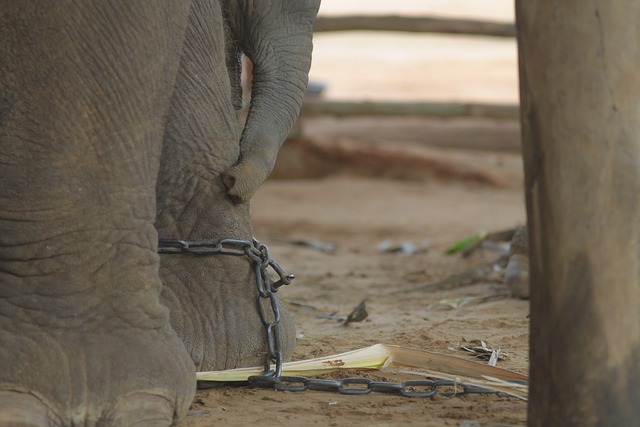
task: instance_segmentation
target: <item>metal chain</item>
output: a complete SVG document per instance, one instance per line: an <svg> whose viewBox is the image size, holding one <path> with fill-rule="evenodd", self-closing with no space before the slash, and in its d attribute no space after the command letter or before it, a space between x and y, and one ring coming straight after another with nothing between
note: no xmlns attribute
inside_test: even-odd
<svg viewBox="0 0 640 427"><path fill-rule="evenodd" d="M281 286L290 284L295 276L286 274L280 266L270 258L268 248L253 237L252 241L239 239L201 240L194 241L179 239L159 239L158 254L178 254L247 256L251 262L255 273L258 296L257 305L261 321L265 329L267 345L267 355L265 359L263 375L248 377L248 384L254 387L271 388L281 391L297 392L310 390L335 392L347 395L368 394L372 392L393 393L408 397L432 397L437 394L444 397L467 394L492 394L500 396L507 396L507 394L472 385L458 383L448 380L411 380L403 382L390 382L376 381L366 378L347 378L339 380L321 379L313 379L301 376L281 376L283 360L280 332L280 311L275 294ZM269 301L273 317L271 321L265 310L262 303ZM280 279L274 283L267 269L272 268ZM443 389L452 389L444 392Z"/></svg>
<svg viewBox="0 0 640 427"><path fill-rule="evenodd" d="M467 384L462 384L449 380L410 380L402 382L375 381L368 378L359 377L355 378L345 378L340 380L322 379L313 379L302 376L260 377L249 377L250 384L256 387L271 388L281 391L299 392L309 390L335 392L347 395L355 395L368 394L374 392L398 394L407 397L432 397L436 395L445 397L458 396L466 394L490 394L504 397L509 395L505 393ZM520 381L513 381L519 383Z"/></svg>
<svg viewBox="0 0 640 427"><path fill-rule="evenodd" d="M158 253L163 254L223 255L238 256L247 256L251 261L255 275L258 294L257 307L261 321L265 329L267 346L267 355L265 359L263 375L256 378L281 377L283 360L282 349L282 342L280 334L280 321L281 317L277 299L275 295L280 287L284 285L289 285L295 276L286 274L276 262L270 259L267 246L261 244L257 239L253 238L252 241L240 239L200 240L194 241L179 239L159 239ZM271 320L265 310L263 304L267 299L271 308L273 319ZM279 279L274 283L268 270L269 267L277 273ZM273 362L274 368L270 368Z"/></svg>

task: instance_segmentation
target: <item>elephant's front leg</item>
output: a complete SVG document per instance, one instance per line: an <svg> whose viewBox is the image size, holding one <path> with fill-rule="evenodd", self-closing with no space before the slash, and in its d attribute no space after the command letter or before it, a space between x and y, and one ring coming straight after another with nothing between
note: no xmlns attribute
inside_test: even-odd
<svg viewBox="0 0 640 427"><path fill-rule="evenodd" d="M227 196L220 174L235 163L239 155L240 128L233 105L231 87L225 63L225 35L220 7L214 2L203 1L192 5L180 67L168 116L157 188L157 227L160 237L196 240L230 238L252 240L248 204L234 205ZM199 370L210 370L263 364L266 348L265 333L257 311L257 291L253 271L248 258L222 255L205 256L162 254L160 274L164 284L162 300L170 309L172 325L184 342ZM285 357L291 355L295 340L292 319L283 312L282 326Z"/></svg>
<svg viewBox="0 0 640 427"><path fill-rule="evenodd" d="M195 391L195 370L184 347L170 327L168 311L158 302L162 284L158 276L157 234L153 226L155 215L155 182L159 161L163 127L160 119L169 105L168 88L177 69L179 48L188 12L174 1L154 9L137 2L55 2L44 7L37 2L8 2L0 3L0 426L169 426L185 415Z"/></svg>

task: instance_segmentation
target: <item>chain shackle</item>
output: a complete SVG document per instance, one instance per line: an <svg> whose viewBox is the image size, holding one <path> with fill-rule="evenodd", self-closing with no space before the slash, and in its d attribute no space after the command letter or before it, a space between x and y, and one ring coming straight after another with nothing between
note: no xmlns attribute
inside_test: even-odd
<svg viewBox="0 0 640 427"><path fill-rule="evenodd" d="M280 322L281 316L276 293L281 286L290 284L295 277L294 275L287 275L277 263L270 259L268 248L253 237L252 241L239 239L201 240L167 239L159 239L158 248L158 254L226 255L235 256L247 256L252 265L255 278L258 297L257 302L258 313L265 332L267 354L265 358L263 377L279 377L282 372L283 357L282 350L282 342L280 334ZM270 267L279 278L274 283L269 272ZM270 308L270 315L264 306L268 304Z"/></svg>

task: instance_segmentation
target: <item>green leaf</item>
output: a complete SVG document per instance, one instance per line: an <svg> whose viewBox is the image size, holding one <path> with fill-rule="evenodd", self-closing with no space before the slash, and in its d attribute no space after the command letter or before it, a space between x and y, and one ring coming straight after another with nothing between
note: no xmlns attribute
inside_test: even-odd
<svg viewBox="0 0 640 427"><path fill-rule="evenodd" d="M455 254L466 250L480 243L487 238L487 233L484 229L480 229L473 234L453 244L445 253L449 255Z"/></svg>

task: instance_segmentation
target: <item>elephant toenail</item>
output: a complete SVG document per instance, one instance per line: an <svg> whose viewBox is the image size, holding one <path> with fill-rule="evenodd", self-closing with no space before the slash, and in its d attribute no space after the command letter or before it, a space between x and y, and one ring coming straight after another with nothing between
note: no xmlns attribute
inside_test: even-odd
<svg viewBox="0 0 640 427"><path fill-rule="evenodd" d="M186 414L175 414L174 405L168 398L155 394L143 392L137 392L126 395L120 398L117 403L103 413L98 426L102 427L111 426L122 426L151 427L169 426L174 425L175 421L183 417Z"/></svg>
<svg viewBox="0 0 640 427"><path fill-rule="evenodd" d="M0 390L0 426L19 426L23 427L62 426L63 422L43 401L32 394L24 392Z"/></svg>

